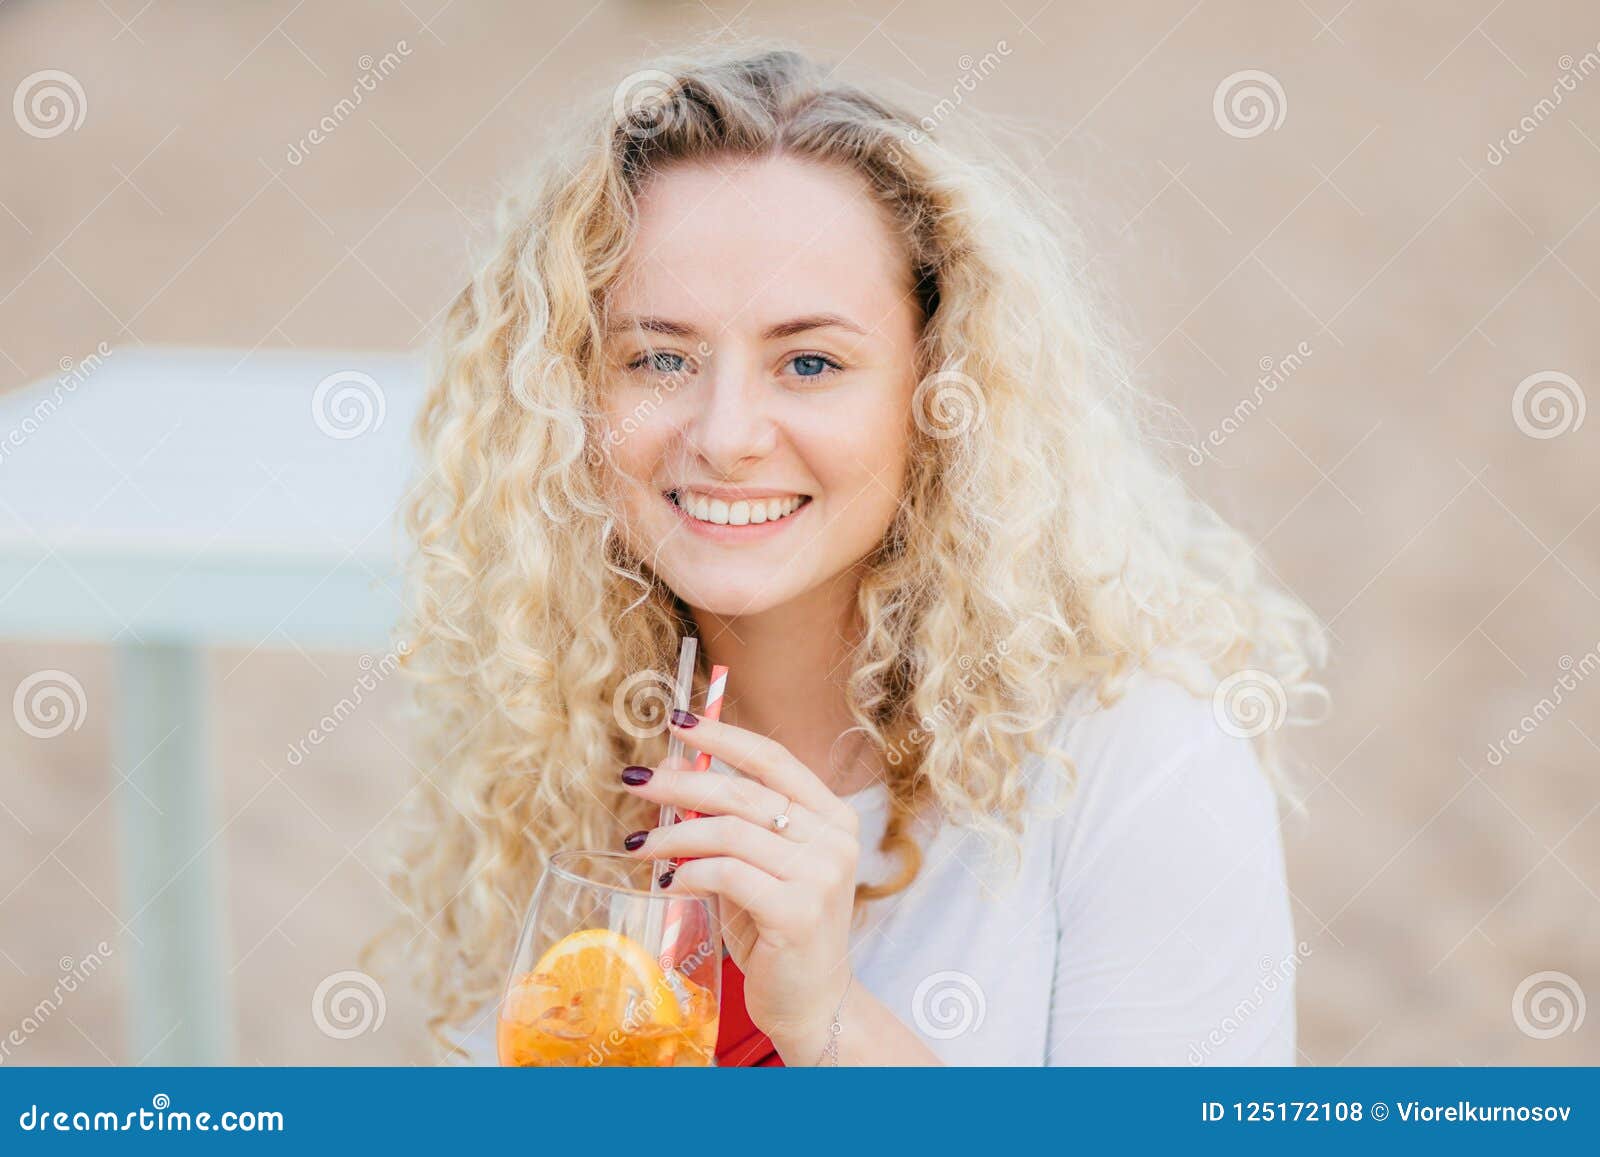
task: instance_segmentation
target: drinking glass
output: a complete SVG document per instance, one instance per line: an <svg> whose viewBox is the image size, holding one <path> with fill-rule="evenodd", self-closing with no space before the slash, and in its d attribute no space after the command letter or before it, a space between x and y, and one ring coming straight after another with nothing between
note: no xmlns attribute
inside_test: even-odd
<svg viewBox="0 0 1600 1157"><path fill-rule="evenodd" d="M721 938L714 897L653 889L653 879L663 865L616 853L573 851L553 855L530 903L499 1010L496 1045L502 1066L705 1066L714 1064L721 982Z"/></svg>

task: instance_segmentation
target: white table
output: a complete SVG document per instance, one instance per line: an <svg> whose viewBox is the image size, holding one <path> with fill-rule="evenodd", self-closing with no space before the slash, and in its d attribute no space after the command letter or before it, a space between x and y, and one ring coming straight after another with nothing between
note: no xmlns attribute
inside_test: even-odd
<svg viewBox="0 0 1600 1157"><path fill-rule="evenodd" d="M112 769L121 826L124 920L135 935L122 943L134 952L129 1007L132 1056L154 1064L225 1064L232 1056L230 999L222 959L227 929L216 878L218 816L209 759L202 652L209 645L358 649L386 646L399 611L400 503L413 476L409 433L422 394L422 365L409 355L121 347L98 355L53 379L0 398L0 638L107 642L117 648L118 693Z"/></svg>

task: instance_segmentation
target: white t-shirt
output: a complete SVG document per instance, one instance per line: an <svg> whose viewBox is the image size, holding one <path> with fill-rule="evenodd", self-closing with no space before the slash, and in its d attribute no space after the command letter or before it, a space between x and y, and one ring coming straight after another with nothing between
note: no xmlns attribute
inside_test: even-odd
<svg viewBox="0 0 1600 1157"><path fill-rule="evenodd" d="M942 1060L951 1065L1275 1065L1295 1062L1294 974L1305 954L1294 940L1275 798L1248 742L1222 731L1209 702L1164 679L1139 675L1116 704L1102 710L1081 695L1054 728L1054 744L1073 759L1078 783L1064 805L1052 804L1060 779L1056 763L1033 756L1024 771L1033 803L1022 839L1020 875L992 857L976 831L947 825L923 843L923 866L909 889L870 904L850 939L855 979L913 1028ZM859 880L883 881L895 873L894 857L877 850L887 814L888 792L880 783L846 797L861 817ZM495 1064L491 1016L462 1041L473 1063Z"/></svg>

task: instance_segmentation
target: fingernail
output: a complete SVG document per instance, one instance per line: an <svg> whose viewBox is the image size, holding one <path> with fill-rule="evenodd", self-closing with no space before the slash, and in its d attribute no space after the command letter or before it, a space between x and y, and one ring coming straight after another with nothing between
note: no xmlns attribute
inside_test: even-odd
<svg viewBox="0 0 1600 1157"><path fill-rule="evenodd" d="M648 782L653 774L653 770L647 767L631 765L624 768L621 774L622 781L631 786L639 786Z"/></svg>
<svg viewBox="0 0 1600 1157"><path fill-rule="evenodd" d="M667 888L672 884L675 874L675 869L669 868L658 877L658 885L663 888Z"/></svg>
<svg viewBox="0 0 1600 1157"><path fill-rule="evenodd" d="M648 836L648 830L639 830L631 833L626 836L623 842L623 846L629 851L636 850L644 844Z"/></svg>
<svg viewBox="0 0 1600 1157"><path fill-rule="evenodd" d="M670 719L673 725L683 729L693 728L698 722L698 718L690 712L679 709L673 709L670 714Z"/></svg>

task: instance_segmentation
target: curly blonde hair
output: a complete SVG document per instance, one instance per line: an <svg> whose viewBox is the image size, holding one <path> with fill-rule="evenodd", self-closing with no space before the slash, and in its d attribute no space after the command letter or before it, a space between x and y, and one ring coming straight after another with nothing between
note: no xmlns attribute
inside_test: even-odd
<svg viewBox="0 0 1600 1157"><path fill-rule="evenodd" d="M491 253L447 311L435 376L417 427L424 468L407 515L413 542L407 669L415 675L425 773L410 797L392 887L411 910L409 952L419 960L437 1035L497 997L523 908L552 850L611 847L621 832L655 822L617 780L621 764L659 762L665 738L622 726L617 699L629 675L671 669L681 633L694 630L687 608L627 547L608 495L598 368L605 296L629 253L641 185L673 164L785 154L856 173L903 240L923 313L910 466L899 512L876 550L859 567L859 635L845 690L855 722L881 760L892 807L883 849L897 853L898 875L859 886L858 905L905 888L921 865L912 821L924 808L1014 845L1025 806L1022 769L1073 692L1091 688L1110 703L1136 669L1166 670L1192 685L1197 662L1211 682L1245 668L1265 673L1292 695L1307 689L1325 644L1307 608L1262 577L1251 546L1192 496L1143 437L1143 410L1100 312L1074 272L1073 234L1012 163L979 143L956 149L938 128L783 47L735 45L658 61L625 81L569 148L556 149L530 194L504 200Z"/></svg>

